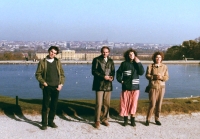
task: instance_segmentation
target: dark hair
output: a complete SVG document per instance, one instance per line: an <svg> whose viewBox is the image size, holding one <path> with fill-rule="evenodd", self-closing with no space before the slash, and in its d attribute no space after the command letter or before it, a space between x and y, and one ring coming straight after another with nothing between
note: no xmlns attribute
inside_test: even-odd
<svg viewBox="0 0 200 139"><path fill-rule="evenodd" d="M110 48L107 46L103 46L101 49L101 53L103 53L103 49L108 49L110 53Z"/></svg>
<svg viewBox="0 0 200 139"><path fill-rule="evenodd" d="M130 48L128 50L124 52L124 55L125 61L130 61L129 54L131 52L133 52L136 57L137 55L137 53L134 49Z"/></svg>
<svg viewBox="0 0 200 139"><path fill-rule="evenodd" d="M155 60L157 55L160 55L162 58L163 61L164 57L164 53L162 52L156 51L158 52L156 52L152 55L152 59L155 64L156 61Z"/></svg>
<svg viewBox="0 0 200 139"><path fill-rule="evenodd" d="M56 46L52 46L48 49L48 53L49 52L53 49L58 52L56 53L59 54L59 48Z"/></svg>

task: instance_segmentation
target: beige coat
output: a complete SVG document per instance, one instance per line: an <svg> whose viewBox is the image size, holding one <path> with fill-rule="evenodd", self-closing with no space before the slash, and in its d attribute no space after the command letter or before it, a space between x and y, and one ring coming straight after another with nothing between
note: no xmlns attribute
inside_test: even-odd
<svg viewBox="0 0 200 139"><path fill-rule="evenodd" d="M161 63L160 66L156 66L155 64L150 64L147 68L146 73L146 77L149 81L149 84L150 88L158 89L161 88L165 88L165 83L169 78L168 69L166 65ZM158 75L159 73L161 76L161 80L154 79L154 75Z"/></svg>

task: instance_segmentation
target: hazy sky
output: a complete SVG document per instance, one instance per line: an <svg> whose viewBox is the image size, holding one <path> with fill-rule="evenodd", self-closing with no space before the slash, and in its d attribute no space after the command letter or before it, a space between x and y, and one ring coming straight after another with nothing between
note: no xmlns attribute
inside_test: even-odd
<svg viewBox="0 0 200 139"><path fill-rule="evenodd" d="M199 9L200 1L198 0L0 0L0 40L29 41L100 41L108 39L108 41L136 43L150 43L173 44L180 44L185 40L195 39L200 36L200 7Z"/></svg>

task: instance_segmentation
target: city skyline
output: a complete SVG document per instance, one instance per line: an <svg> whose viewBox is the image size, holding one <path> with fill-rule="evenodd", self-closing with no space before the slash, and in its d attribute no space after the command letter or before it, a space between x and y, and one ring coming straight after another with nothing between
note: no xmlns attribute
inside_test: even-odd
<svg viewBox="0 0 200 139"><path fill-rule="evenodd" d="M112 42L147 43L172 44L180 44L186 40L192 40L200 36L198 31L200 28L200 21L199 17L200 13L198 6L200 2L196 0L191 1L187 0L183 1L179 0L174 1L172 0L165 0L161 1L157 0L151 1L127 0L124 1L120 0L108 0L110 1L102 0L88 0L80 1L76 0L72 1L54 0L39 0L31 1L19 0L17 1L11 0L0 2L0 11L2 14L0 25L1 31L0 36L0 40L19 41L97 41L108 40Z"/></svg>

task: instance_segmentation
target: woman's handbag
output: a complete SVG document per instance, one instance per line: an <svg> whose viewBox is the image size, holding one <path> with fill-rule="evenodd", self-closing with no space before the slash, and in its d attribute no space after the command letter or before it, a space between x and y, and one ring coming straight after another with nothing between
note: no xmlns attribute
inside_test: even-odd
<svg viewBox="0 0 200 139"><path fill-rule="evenodd" d="M145 92L148 93L149 93L150 89L150 86L148 84L145 89Z"/></svg>
<svg viewBox="0 0 200 139"><path fill-rule="evenodd" d="M150 88L149 84L148 84L145 89L145 92L148 93L149 93L150 89ZM152 74L152 70L151 68L151 72ZM153 68L153 63L152 66Z"/></svg>

